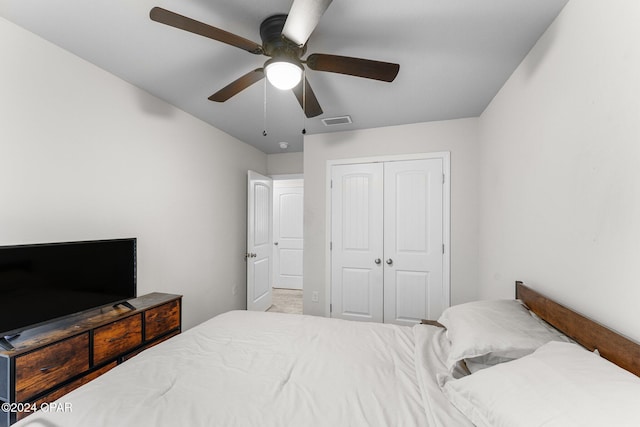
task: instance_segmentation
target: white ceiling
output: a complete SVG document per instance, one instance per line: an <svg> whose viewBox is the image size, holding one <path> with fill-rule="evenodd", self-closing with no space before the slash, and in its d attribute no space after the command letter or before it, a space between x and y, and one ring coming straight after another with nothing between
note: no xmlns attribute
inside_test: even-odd
<svg viewBox="0 0 640 427"><path fill-rule="evenodd" d="M379 0L334 0L309 39L307 53L327 53L400 63L400 71L395 81L388 83L331 73L307 70L307 76L324 111L323 115L310 119L305 118L295 97L290 91L282 92L260 81L224 103L210 102L207 97L249 71L262 66L267 57L255 55L219 42L151 21L148 14L152 7L159 6L260 43L259 27L264 17L289 11L292 0L28 0L0 0L0 15L9 20L251 145L266 153L280 153L279 141L290 143L288 151L302 151L302 128L309 134L478 116L487 105L568 0L404 0L395 2ZM350 114L353 124L325 127L320 119Z"/></svg>

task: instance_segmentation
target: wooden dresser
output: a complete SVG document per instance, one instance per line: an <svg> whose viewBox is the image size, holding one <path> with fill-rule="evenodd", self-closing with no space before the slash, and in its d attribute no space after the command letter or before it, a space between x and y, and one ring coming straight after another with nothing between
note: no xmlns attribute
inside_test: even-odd
<svg viewBox="0 0 640 427"><path fill-rule="evenodd" d="M16 348L0 351L0 403L4 409L0 411L0 427L5 427L22 418L45 403L54 401L67 393L99 376L145 349L161 342L181 332L181 296L161 293L152 293L128 301L135 309L122 306L105 307L51 322L25 331L10 343ZM11 413L4 410L8 406L16 411ZM20 412L24 407L28 411Z"/></svg>

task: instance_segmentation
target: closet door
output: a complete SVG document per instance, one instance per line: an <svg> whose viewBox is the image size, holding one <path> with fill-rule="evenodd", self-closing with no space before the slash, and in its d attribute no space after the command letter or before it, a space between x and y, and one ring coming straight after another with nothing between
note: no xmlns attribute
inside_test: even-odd
<svg viewBox="0 0 640 427"><path fill-rule="evenodd" d="M423 160L386 162L384 169L384 323L412 325L421 319L438 319L444 307L443 272L443 164L442 159L427 159Z"/></svg>
<svg viewBox="0 0 640 427"><path fill-rule="evenodd" d="M331 287L332 317L353 320L383 322L383 163L370 163L368 164L340 165L332 167L332 216Z"/></svg>
<svg viewBox="0 0 640 427"><path fill-rule="evenodd" d="M274 277L273 288L302 289L303 287L303 179L294 180L277 180L273 182L274 186L273 191L274 220L273 227L273 255Z"/></svg>

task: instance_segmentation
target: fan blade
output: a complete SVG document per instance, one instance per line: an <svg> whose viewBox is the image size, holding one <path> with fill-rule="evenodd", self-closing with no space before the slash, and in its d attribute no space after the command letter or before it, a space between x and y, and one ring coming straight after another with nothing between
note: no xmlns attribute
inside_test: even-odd
<svg viewBox="0 0 640 427"><path fill-rule="evenodd" d="M333 0L294 0L283 29L282 35L299 46L305 45L310 35L317 25L320 19Z"/></svg>
<svg viewBox="0 0 640 427"><path fill-rule="evenodd" d="M300 82L295 88L291 89L294 93L305 113L306 117L310 118L315 117L323 113L318 101L306 77L304 80L305 84L304 93Z"/></svg>
<svg viewBox="0 0 640 427"><path fill-rule="evenodd" d="M219 41L244 50L254 54L263 54L262 46L252 41L220 29L159 7L153 7L150 12L150 18L154 21Z"/></svg>
<svg viewBox="0 0 640 427"><path fill-rule="evenodd" d="M399 64L390 63L350 57L322 54L312 54L307 58L306 63L310 69L318 71L324 71L337 73L378 80L388 82L392 82L398 74L400 68Z"/></svg>
<svg viewBox="0 0 640 427"><path fill-rule="evenodd" d="M208 98L211 101L224 102L250 86L264 78L264 71L262 67L249 72L223 88Z"/></svg>

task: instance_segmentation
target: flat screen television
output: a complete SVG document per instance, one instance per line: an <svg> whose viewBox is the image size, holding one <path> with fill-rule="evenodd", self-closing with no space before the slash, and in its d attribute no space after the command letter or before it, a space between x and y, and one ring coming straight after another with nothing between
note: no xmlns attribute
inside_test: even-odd
<svg viewBox="0 0 640 427"><path fill-rule="evenodd" d="M24 330L49 321L103 306L121 303L136 296L136 238L122 239L36 244L0 247L0 339L10 339Z"/></svg>

